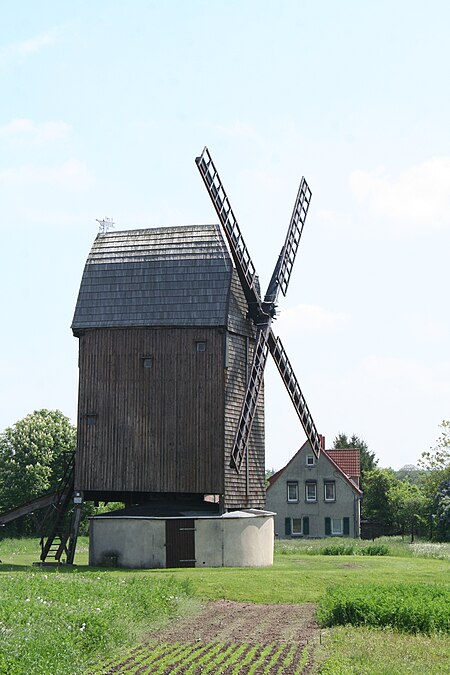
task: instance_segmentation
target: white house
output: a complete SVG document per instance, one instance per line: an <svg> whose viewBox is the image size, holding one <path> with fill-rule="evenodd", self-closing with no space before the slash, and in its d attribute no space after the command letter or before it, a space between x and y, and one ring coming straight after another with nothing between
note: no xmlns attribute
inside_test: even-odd
<svg viewBox="0 0 450 675"><path fill-rule="evenodd" d="M360 452L357 448L323 450L318 460L314 455L307 441L294 456L286 466L270 477L266 497L266 508L276 513L275 520L275 534L280 538L340 536L360 538L360 505L362 492L359 486L360 470Z"/></svg>

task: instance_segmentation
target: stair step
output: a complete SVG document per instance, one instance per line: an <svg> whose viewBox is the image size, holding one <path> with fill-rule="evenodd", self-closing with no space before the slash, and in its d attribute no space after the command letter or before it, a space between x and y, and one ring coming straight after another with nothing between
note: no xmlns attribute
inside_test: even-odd
<svg viewBox="0 0 450 675"><path fill-rule="evenodd" d="M74 474L74 465L75 453L73 453L70 462L67 464L64 475L59 484L59 489L57 490L56 499L48 510L41 524L41 532L46 532L47 534L41 537L41 558L44 565L47 558L56 561L52 564L60 564L59 560L65 553L67 556L67 544L70 534L69 530L70 526L67 521L67 512L70 507L71 497L73 492Z"/></svg>

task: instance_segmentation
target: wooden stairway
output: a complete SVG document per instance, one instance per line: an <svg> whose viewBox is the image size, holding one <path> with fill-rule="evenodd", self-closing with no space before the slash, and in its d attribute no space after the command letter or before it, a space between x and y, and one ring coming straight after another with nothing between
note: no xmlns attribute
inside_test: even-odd
<svg viewBox="0 0 450 675"><path fill-rule="evenodd" d="M41 547L40 564L72 564L74 555L79 522L81 515L81 504L75 506L76 518L70 518L69 514L74 493L74 480L75 452L70 458L57 492L57 499L47 508L40 530L41 536L40 543ZM65 555L65 560L60 559ZM76 527L73 526L76 520Z"/></svg>

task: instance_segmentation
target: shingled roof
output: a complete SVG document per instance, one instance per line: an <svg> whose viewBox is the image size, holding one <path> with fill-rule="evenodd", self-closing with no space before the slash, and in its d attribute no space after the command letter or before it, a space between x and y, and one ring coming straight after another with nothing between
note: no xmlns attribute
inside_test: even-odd
<svg viewBox="0 0 450 675"><path fill-rule="evenodd" d="M344 448L346 449L330 449L326 451L328 456L350 477L358 484L361 473L360 466L360 449Z"/></svg>
<svg viewBox="0 0 450 675"><path fill-rule="evenodd" d="M218 225L186 226L122 231L99 234L95 240L85 266L72 325L75 334L80 330L91 328L145 326L226 326L245 334L251 333L251 327L247 320L245 300L223 236Z"/></svg>

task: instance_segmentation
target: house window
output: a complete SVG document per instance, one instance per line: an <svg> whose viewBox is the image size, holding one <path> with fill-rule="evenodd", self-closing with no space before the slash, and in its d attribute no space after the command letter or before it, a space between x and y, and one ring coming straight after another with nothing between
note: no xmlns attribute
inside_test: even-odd
<svg viewBox="0 0 450 675"><path fill-rule="evenodd" d="M196 351L199 352L205 352L206 350L206 341L196 341Z"/></svg>
<svg viewBox="0 0 450 675"><path fill-rule="evenodd" d="M349 536L350 532L350 517L339 518L335 518L325 517L325 535L330 536Z"/></svg>
<svg viewBox="0 0 450 675"><path fill-rule="evenodd" d="M291 503L297 503L298 501L298 482L296 481L289 481L291 482L287 482L287 501Z"/></svg>
<svg viewBox="0 0 450 675"><path fill-rule="evenodd" d="M302 533L302 519L300 518L292 518L292 535L301 535Z"/></svg>
<svg viewBox="0 0 450 675"><path fill-rule="evenodd" d="M338 518L332 518L331 521L331 534L334 535L343 535L342 519Z"/></svg>
<svg viewBox="0 0 450 675"><path fill-rule="evenodd" d="M301 517L289 518L289 517L285 519L285 532L286 536L308 536L310 531L309 526L309 517L305 515L302 519Z"/></svg>
<svg viewBox="0 0 450 675"><path fill-rule="evenodd" d="M316 502L317 500L317 485L316 481L307 481L305 484L305 497L307 502Z"/></svg>
<svg viewBox="0 0 450 675"><path fill-rule="evenodd" d="M334 502L336 499L335 486L335 482L333 481L325 481L324 484L324 500L327 502Z"/></svg>
<svg viewBox="0 0 450 675"><path fill-rule="evenodd" d="M314 466L315 462L314 457L314 455L307 455L306 458L306 465L309 466Z"/></svg>
<svg viewBox="0 0 450 675"><path fill-rule="evenodd" d="M90 426L95 426L97 422L97 415L95 414L87 414L86 417L87 425Z"/></svg>

